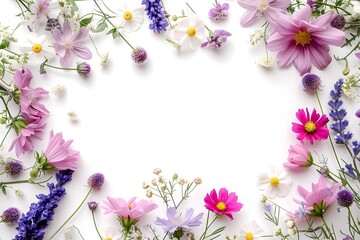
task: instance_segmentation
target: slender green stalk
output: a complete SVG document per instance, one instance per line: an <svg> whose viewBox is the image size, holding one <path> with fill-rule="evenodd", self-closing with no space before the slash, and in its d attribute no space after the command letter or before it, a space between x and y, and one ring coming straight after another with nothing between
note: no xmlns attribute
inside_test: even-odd
<svg viewBox="0 0 360 240"><path fill-rule="evenodd" d="M92 217L94 225L95 228L98 235L100 239L100 240L104 240L103 239L98 229L95 218L94 211L90 211L92 212Z"/></svg>
<svg viewBox="0 0 360 240"><path fill-rule="evenodd" d="M202 240L206 238L207 237L206 233L207 235L207 232L212 224L217 220L218 216L217 214L214 219L210 222L210 225L209 223L210 211L208 211L207 218L206 222L205 229L199 240Z"/></svg>
<svg viewBox="0 0 360 240"><path fill-rule="evenodd" d="M2 146L9 133L11 129L11 127L9 127L5 135L0 144L0 148Z"/></svg>

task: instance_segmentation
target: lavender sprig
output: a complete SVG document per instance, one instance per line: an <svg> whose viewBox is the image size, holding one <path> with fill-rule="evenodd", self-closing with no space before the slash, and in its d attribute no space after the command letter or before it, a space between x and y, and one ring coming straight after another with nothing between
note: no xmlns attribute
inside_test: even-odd
<svg viewBox="0 0 360 240"><path fill-rule="evenodd" d="M168 20L165 18L165 14L163 10L162 11L163 7L161 4L161 0L142 0L142 4L145 5L145 10L147 14L149 19L153 22L149 24L149 29L159 33L162 31L166 31L166 28L169 24Z"/></svg>
<svg viewBox="0 0 360 240"><path fill-rule="evenodd" d="M47 185L50 191L48 195L40 194L36 197L40 200L36 203L32 203L29 210L26 214L22 214L17 226L18 233L14 239L17 240L25 240L32 239L41 240L44 238L45 230L49 224L49 222L53 219L55 207L57 209L58 203L61 199L66 193L65 189L63 185L72 179L73 170L61 170L56 175L57 184L49 183Z"/></svg>

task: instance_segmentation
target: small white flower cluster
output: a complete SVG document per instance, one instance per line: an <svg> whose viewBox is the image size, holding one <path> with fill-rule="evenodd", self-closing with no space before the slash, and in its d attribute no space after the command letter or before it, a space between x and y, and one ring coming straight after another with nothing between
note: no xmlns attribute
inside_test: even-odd
<svg viewBox="0 0 360 240"><path fill-rule="evenodd" d="M61 84L57 84L59 85L54 86L52 89L51 93L56 96L60 97L61 96L65 93L65 86Z"/></svg>
<svg viewBox="0 0 360 240"><path fill-rule="evenodd" d="M260 28L261 29L257 29L253 32L255 33L250 34L250 40L249 40L251 45L253 46L257 44L259 41L263 40L265 35L264 34L264 30Z"/></svg>
<svg viewBox="0 0 360 240"><path fill-rule="evenodd" d="M288 235L293 236L295 236L297 232L295 222L292 218L289 218L285 220L286 226L287 224L288 229L287 231Z"/></svg>
<svg viewBox="0 0 360 240"><path fill-rule="evenodd" d="M342 86L342 90L344 94L345 95L351 99L355 99L360 97L356 90L356 88L360 88L360 83L359 74L351 74L345 78Z"/></svg>

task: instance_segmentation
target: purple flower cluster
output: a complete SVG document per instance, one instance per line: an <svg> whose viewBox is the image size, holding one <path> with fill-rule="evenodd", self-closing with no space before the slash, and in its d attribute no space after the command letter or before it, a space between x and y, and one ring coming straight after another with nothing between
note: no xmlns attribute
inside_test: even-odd
<svg viewBox="0 0 360 240"><path fill-rule="evenodd" d="M17 228L18 232L14 239L17 240L26 240L33 239L40 240L44 238L45 230L49 223L53 218L54 213L54 209L58 207L58 203L61 199L66 193L65 189L63 185L72 179L73 170L62 170L57 173L56 176L57 183L48 183L48 187L50 191L48 195L40 194L36 197L40 200L36 203L32 203L29 210L26 214L22 214Z"/></svg>
<svg viewBox="0 0 360 240"><path fill-rule="evenodd" d="M166 31L166 28L169 24L162 9L161 0L142 0L142 4L145 5L145 10L147 14L149 19L153 22L149 24L149 29L159 33L162 31Z"/></svg>
<svg viewBox="0 0 360 240"><path fill-rule="evenodd" d="M211 8L208 14L210 20L218 22L219 21L226 20L228 16L229 5L228 3L220 4L219 3L213 8Z"/></svg>
<svg viewBox="0 0 360 240"><path fill-rule="evenodd" d="M223 44L227 41L227 37L231 36L231 33L230 33L225 30L215 30L214 34L209 37L206 42L202 43L201 46L202 47L220 48L222 47L222 43Z"/></svg>

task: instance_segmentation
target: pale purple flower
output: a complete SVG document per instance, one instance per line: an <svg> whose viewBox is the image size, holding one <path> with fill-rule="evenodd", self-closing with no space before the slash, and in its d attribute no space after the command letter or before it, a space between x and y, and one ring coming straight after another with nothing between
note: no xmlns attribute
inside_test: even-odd
<svg viewBox="0 0 360 240"><path fill-rule="evenodd" d="M13 78L13 82L17 88L22 89L29 86L30 82L33 77L32 72L28 69L24 69L20 70L16 70L16 71Z"/></svg>
<svg viewBox="0 0 360 240"><path fill-rule="evenodd" d="M88 29L84 27L81 27L78 32L73 32L73 31L69 22L65 21L62 29L56 29L53 31L54 45L57 54L60 58L60 65L63 67L69 67L71 63L71 58L73 54L78 56L83 59L89 60L92 56L90 49L84 45L84 41L88 36Z"/></svg>
<svg viewBox="0 0 360 240"><path fill-rule="evenodd" d="M356 52L358 53L355 53L355 55L359 60L360 58L360 52Z"/></svg>
<svg viewBox="0 0 360 240"><path fill-rule="evenodd" d="M19 133L17 137L13 141L10 147L9 151L10 151L14 148L15 148L15 152L18 157L22 154L29 151L32 151L34 147L32 141L34 138L41 139L42 133L44 129L45 125L45 122L41 119L39 120L31 123L26 126L26 128L22 129Z"/></svg>
<svg viewBox="0 0 360 240"><path fill-rule="evenodd" d="M277 57L279 67L288 67L293 63L302 76L304 74L311 70L312 65L319 69L323 69L329 65L332 59L329 53L329 45L342 46L345 41L345 34L344 32L333 27L330 24L332 20L336 15L335 11L330 11L311 22L310 21L312 11L310 6L307 5L290 17L284 14L279 14L277 22L274 26L274 31L268 40L268 46L269 50L278 52Z"/></svg>
<svg viewBox="0 0 360 240"><path fill-rule="evenodd" d="M223 43L224 44L227 40L227 37L231 36L231 33L230 33L225 30L215 30L215 31L212 36L208 37L207 41L201 44L201 47L221 48Z"/></svg>
<svg viewBox="0 0 360 240"><path fill-rule="evenodd" d="M185 215L180 214L176 216L176 208L172 207L169 207L166 212L167 218L168 219L162 219L158 217L157 218L155 222L155 224L161 226L164 232L167 233L167 232L172 233L180 229L184 231L190 231L191 227L198 226L202 225L201 224L201 220L203 216L203 213L197 214L199 215L194 216L194 209L192 208L186 210Z"/></svg>
<svg viewBox="0 0 360 240"><path fill-rule="evenodd" d="M266 20L271 24L277 23L277 17L278 13L285 12L285 10L290 4L290 0L237 0L238 4L247 10L241 18L240 23L242 27L247 27L254 23L259 16L263 15Z"/></svg>
<svg viewBox="0 0 360 240"><path fill-rule="evenodd" d="M217 3L215 7L210 9L210 10L208 14L210 20L218 22L219 21L226 20L228 16L229 4L227 3L222 4L218 3Z"/></svg>
<svg viewBox="0 0 360 240"><path fill-rule="evenodd" d="M56 2L52 2L52 0L35 0L33 4L30 7L31 12L35 15L35 19L33 20L38 20L44 18L46 18L50 12L56 8Z"/></svg>
<svg viewBox="0 0 360 240"><path fill-rule="evenodd" d="M34 89L27 87L26 87L21 90L20 103L21 114L26 120L31 121L36 121L43 118L43 117L48 115L49 111L46 109L44 105L38 102L41 99L48 95L48 92L43 89L39 87Z"/></svg>
<svg viewBox="0 0 360 240"><path fill-rule="evenodd" d="M70 150L70 146L73 140L65 141L63 138L62 133L58 133L54 135L53 131L50 131L49 142L44 154L47 160L47 163L59 170L64 170L68 169L76 171L77 167L77 163L80 158L79 152L71 149Z"/></svg>

